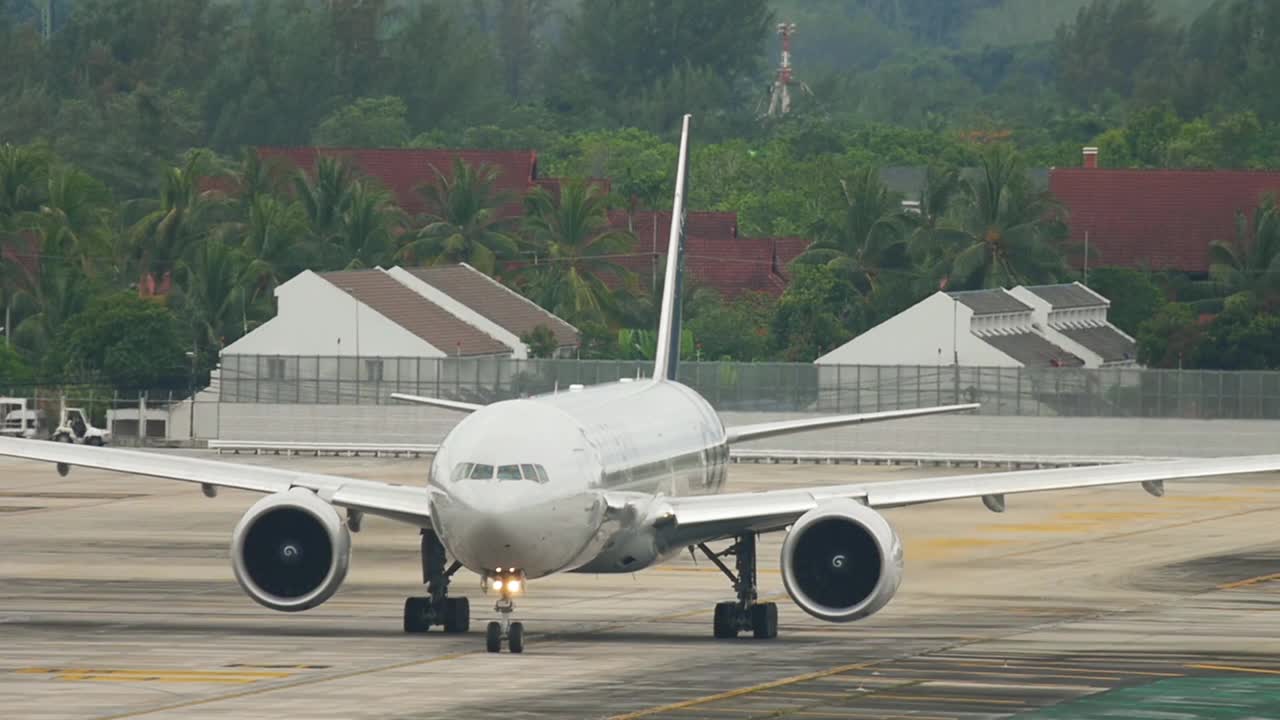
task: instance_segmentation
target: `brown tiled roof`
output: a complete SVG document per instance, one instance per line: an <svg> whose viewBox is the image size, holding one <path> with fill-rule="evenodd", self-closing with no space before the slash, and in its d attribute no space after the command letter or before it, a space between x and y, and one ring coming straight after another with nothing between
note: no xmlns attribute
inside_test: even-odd
<svg viewBox="0 0 1280 720"><path fill-rule="evenodd" d="M492 278L466 264L416 268L406 268L407 271L498 325L521 337L542 324L553 332L560 347L573 347L579 345L579 337L575 328Z"/></svg>
<svg viewBox="0 0 1280 720"><path fill-rule="evenodd" d="M448 355L477 356L510 354L511 348L466 323L380 270L375 269L325 273L320 276L335 286L347 292L362 303Z"/></svg>

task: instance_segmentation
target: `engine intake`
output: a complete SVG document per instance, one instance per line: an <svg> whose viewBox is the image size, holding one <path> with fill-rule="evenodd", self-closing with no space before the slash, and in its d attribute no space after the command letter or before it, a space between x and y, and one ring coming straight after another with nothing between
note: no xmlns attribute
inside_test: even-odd
<svg viewBox="0 0 1280 720"><path fill-rule="evenodd" d="M884 607L894 596L901 581L903 566L902 546L899 537L882 515L852 499L828 500L802 516L794 523L783 544L781 562L785 589L795 603L811 615L830 622L849 622L869 616Z"/></svg>
<svg viewBox="0 0 1280 720"><path fill-rule="evenodd" d="M262 498L247 511L234 530L231 551L233 569L238 582L249 596L264 606L280 611L303 611L319 605L332 597L345 578L350 558L350 534L335 508L308 490L295 488Z"/></svg>

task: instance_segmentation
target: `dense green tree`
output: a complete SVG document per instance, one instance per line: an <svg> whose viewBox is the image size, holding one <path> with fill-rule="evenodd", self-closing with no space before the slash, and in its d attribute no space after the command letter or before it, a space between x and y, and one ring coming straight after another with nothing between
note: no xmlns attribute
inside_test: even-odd
<svg viewBox="0 0 1280 720"><path fill-rule="evenodd" d="M758 293L748 293L731 302L714 297L684 319L684 324L696 339L697 356L702 360L762 361L770 358L770 325L776 302L772 297Z"/></svg>
<svg viewBox="0 0 1280 720"><path fill-rule="evenodd" d="M794 265L822 265L831 269L865 296L877 292L883 272L904 272L908 269L907 234L910 220L903 210L900 196L890 192L880 180L878 169L866 166L856 171L849 180L841 180L840 185L844 202L832 218L824 218L815 225L814 242L794 261Z"/></svg>
<svg viewBox="0 0 1280 720"><path fill-rule="evenodd" d="M1137 337L1141 324L1156 316L1167 303L1164 293L1147 272L1128 268L1112 268L1108 267L1089 270L1087 281L1088 287L1105 297L1111 302L1108 312L1108 320L1127 334Z"/></svg>
<svg viewBox="0 0 1280 720"><path fill-rule="evenodd" d="M218 215L223 206L224 198L220 192L202 188L202 181L210 174L212 167L209 156L202 152L196 151L189 154L183 164L166 169L158 198L139 203L147 212L132 225L131 232L136 244L137 266L140 273L158 278L174 271L179 261L208 241L215 232L220 219Z"/></svg>
<svg viewBox="0 0 1280 720"><path fill-rule="evenodd" d="M1195 367L1196 350L1204 332L1191 308L1185 304L1169 303L1161 308L1156 315L1140 325L1136 338L1138 349L1138 362L1148 367L1165 368Z"/></svg>
<svg viewBox="0 0 1280 720"><path fill-rule="evenodd" d="M780 299L771 326L771 341L784 360L794 362L810 362L848 340L850 336L845 324L849 313L850 301L856 292L842 274L828 266L794 266L792 281Z"/></svg>
<svg viewBox="0 0 1280 720"><path fill-rule="evenodd" d="M1098 103L1108 92L1130 97L1145 83L1157 83L1170 75L1168 68L1176 59L1179 31L1174 23L1161 15L1154 0L1093 0L1088 6L1080 10L1074 22L1059 29L1056 41L1059 86L1065 97L1072 101L1087 105Z"/></svg>
<svg viewBox="0 0 1280 720"><path fill-rule="evenodd" d="M139 299L135 293L124 292L96 298L80 312L68 319L58 336L56 346L46 360L50 371L58 376L103 383L116 388L145 389L186 387L189 381L189 363L185 356L185 345L178 320L161 301Z"/></svg>
<svg viewBox="0 0 1280 720"><path fill-rule="evenodd" d="M1236 216L1236 236L1230 241L1217 240L1210 244L1210 277L1226 294L1245 293L1254 301L1273 306L1280 300L1280 211L1275 196L1268 196L1263 199L1251 218L1243 214Z"/></svg>
<svg viewBox="0 0 1280 720"><path fill-rule="evenodd" d="M573 322L579 319L614 320L618 317L620 294L609 287L609 281L616 281L624 291L636 289L636 277L617 260L630 252L635 240L630 233L614 229L610 225L606 198L596 185L574 180L563 185L558 198L539 188L527 196L524 235L534 257L532 264L526 264L522 272L531 297L542 306Z"/></svg>
<svg viewBox="0 0 1280 720"><path fill-rule="evenodd" d="M532 330L520 337L521 342L528 346L529 358L550 358L555 356L559 346L558 341L553 331L545 325L539 324Z"/></svg>
<svg viewBox="0 0 1280 720"><path fill-rule="evenodd" d="M0 392L7 392L10 388L14 389L28 385L34 381L35 377L29 366L11 345L0 343Z"/></svg>
<svg viewBox="0 0 1280 720"><path fill-rule="evenodd" d="M982 155L978 175L967 180L963 204L954 211L954 222L932 232L933 255L946 258L944 270L950 289L966 289L1008 287L1057 281L1066 272L1060 242L1066 236L1061 210L1049 194L1032 187L1021 159L1013 149L1004 145L996 145Z"/></svg>
<svg viewBox="0 0 1280 720"><path fill-rule="evenodd" d="M317 128L313 136L314 143L319 146L338 147L366 147L379 148L400 147L410 139L410 128L407 118L407 105L400 97L389 96L376 98L362 98L333 112Z"/></svg>
<svg viewBox="0 0 1280 720"><path fill-rule="evenodd" d="M1229 298L1224 309L1209 325L1196 349L1197 367L1220 370L1268 370L1280 368L1280 316L1261 310L1254 301L1246 296Z"/></svg>
<svg viewBox="0 0 1280 720"><path fill-rule="evenodd" d="M421 229L406 236L397 256L404 262L432 264L466 262L491 276L499 270L499 263L516 259L519 247L509 231L512 223L503 213L503 206L514 199L496 188L500 169L486 164L474 166L456 157L450 177L435 167L435 182L418 188L429 208Z"/></svg>

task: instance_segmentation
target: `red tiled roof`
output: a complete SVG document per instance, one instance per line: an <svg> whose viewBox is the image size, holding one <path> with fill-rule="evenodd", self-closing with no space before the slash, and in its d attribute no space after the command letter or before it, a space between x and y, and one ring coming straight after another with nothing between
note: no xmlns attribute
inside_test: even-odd
<svg viewBox="0 0 1280 720"><path fill-rule="evenodd" d="M788 276L785 266L808 245L808 241L798 238L741 238L737 236L736 213L689 212L686 216L686 232L685 247L687 279L714 288L724 297L732 298L750 290L778 295L785 289ZM637 213L613 212L610 216L613 227L631 229L637 238L632 256L618 259L619 264L648 279L641 286L652 285L655 257L665 257L670 232L671 212L642 211Z"/></svg>
<svg viewBox="0 0 1280 720"><path fill-rule="evenodd" d="M451 179L454 159L459 157L473 168L486 163L499 170L494 189L511 194L514 200L503 208L506 214L517 215L521 212L520 200L538 180L536 173L536 153L529 151L504 151L425 149L358 149L301 147L291 148L259 147L257 151L262 159L281 159L308 171L313 169L318 156L335 157L350 161L363 173L377 179L396 199L401 208L412 216L419 216L428 210L417 187L436 181L436 170Z"/></svg>
<svg viewBox="0 0 1280 720"><path fill-rule="evenodd" d="M1209 270L1209 244L1215 240L1231 240L1235 233L1235 217L1238 212L1252 213L1265 193L1280 193L1280 172L1162 170L1123 170L1070 168L1050 171L1050 191L1069 209L1070 241L1082 249L1088 232L1091 266L1122 266L1202 272ZM1082 253L1072 260L1079 264Z"/></svg>

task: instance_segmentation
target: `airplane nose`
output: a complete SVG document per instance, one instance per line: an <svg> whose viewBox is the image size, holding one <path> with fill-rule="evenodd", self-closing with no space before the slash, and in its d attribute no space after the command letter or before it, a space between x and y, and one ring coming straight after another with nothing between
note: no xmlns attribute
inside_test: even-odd
<svg viewBox="0 0 1280 720"><path fill-rule="evenodd" d="M528 577L538 577L565 569L582 555L591 542L598 525L595 503L589 498L562 498L552 502L522 504L511 500L466 506L456 502L437 507L442 540L456 558L473 571L485 571L500 568L515 568L524 571Z"/></svg>

